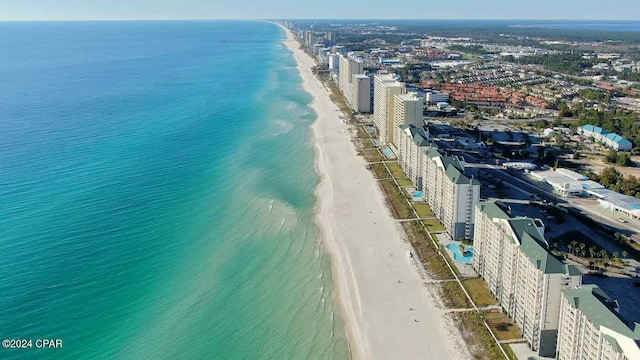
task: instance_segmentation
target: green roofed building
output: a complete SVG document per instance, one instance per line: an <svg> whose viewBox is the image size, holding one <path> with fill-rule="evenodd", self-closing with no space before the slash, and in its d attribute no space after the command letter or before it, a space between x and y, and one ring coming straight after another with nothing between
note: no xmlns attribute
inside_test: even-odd
<svg viewBox="0 0 640 360"><path fill-rule="evenodd" d="M576 360L580 359L599 360L625 360L640 359L640 325L636 323L628 323L617 313L617 302L609 297L597 285L584 285L578 288L562 290L562 295L557 360Z"/></svg>
<svg viewBox="0 0 640 360"><path fill-rule="evenodd" d="M490 290L506 313L513 319L523 332L523 337L531 348L541 356L555 357L559 323L560 303L563 289L574 288L580 286L582 275L578 269L571 265L566 264L551 253L544 237L544 224L538 219L512 216L508 207L498 201L479 202L475 213L474 252L472 266L487 283Z"/></svg>
<svg viewBox="0 0 640 360"><path fill-rule="evenodd" d="M475 206L479 200L480 194L480 182L465 174L465 163L461 158L454 156L446 156L435 148L426 148L421 155L423 156L422 176L423 180L423 191L425 199L429 204L435 215L443 224L454 240L464 239L472 239L474 228L474 218Z"/></svg>

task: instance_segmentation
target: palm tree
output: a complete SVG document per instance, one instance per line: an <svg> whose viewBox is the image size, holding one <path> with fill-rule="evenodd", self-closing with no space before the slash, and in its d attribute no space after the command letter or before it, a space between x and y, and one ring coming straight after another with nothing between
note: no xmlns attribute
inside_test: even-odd
<svg viewBox="0 0 640 360"><path fill-rule="evenodd" d="M575 252L577 249L578 242L575 240L574 240L571 242L572 248Z"/></svg>
<svg viewBox="0 0 640 360"><path fill-rule="evenodd" d="M609 255L607 251L605 250L601 250L599 253L601 257L605 260L607 260Z"/></svg>
<svg viewBox="0 0 640 360"><path fill-rule="evenodd" d="M622 255L624 259L625 257L625 260L628 256L629 255L627 251L625 250L626 251L622 251Z"/></svg>
<svg viewBox="0 0 640 360"><path fill-rule="evenodd" d="M572 248L573 250L573 244L571 243L567 245L567 247L570 253L573 253Z"/></svg>
<svg viewBox="0 0 640 360"><path fill-rule="evenodd" d="M616 263L619 262L620 258L619 260L619 256L618 252L614 252L612 255L613 258Z"/></svg>
<svg viewBox="0 0 640 360"><path fill-rule="evenodd" d="M586 244L584 243L580 243L579 246L582 252L583 251L584 251L586 247Z"/></svg>
<svg viewBox="0 0 640 360"><path fill-rule="evenodd" d="M586 256L586 252L588 252L584 249L583 248L580 252L582 257L584 258Z"/></svg>
<svg viewBox="0 0 640 360"><path fill-rule="evenodd" d="M590 258L594 258L596 255L596 250L595 246L591 246L588 250L589 252Z"/></svg>

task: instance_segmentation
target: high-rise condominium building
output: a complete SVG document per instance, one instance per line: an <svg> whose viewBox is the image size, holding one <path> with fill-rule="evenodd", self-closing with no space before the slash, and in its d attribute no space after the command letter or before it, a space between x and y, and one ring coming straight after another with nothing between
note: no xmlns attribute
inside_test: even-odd
<svg viewBox="0 0 640 360"><path fill-rule="evenodd" d="M406 93L405 84L397 81L392 74L376 74L374 77L374 96L373 111L374 123L379 133L379 137L382 142L387 143L391 142L393 138L394 110L394 105L395 95Z"/></svg>

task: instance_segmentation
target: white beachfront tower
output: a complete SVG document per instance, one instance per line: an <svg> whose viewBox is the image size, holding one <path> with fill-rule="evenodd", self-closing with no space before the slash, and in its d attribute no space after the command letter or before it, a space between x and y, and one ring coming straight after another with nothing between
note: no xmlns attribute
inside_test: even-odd
<svg viewBox="0 0 640 360"><path fill-rule="evenodd" d="M579 286L582 274L574 266L565 264L551 254L544 238L544 226L540 220L523 217L512 217L505 205L492 201L478 203L477 208L473 241L474 247L473 267L486 282L491 292L496 298L503 309L523 331L523 337L531 348L542 356L555 357L562 290Z"/></svg>
<svg viewBox="0 0 640 360"><path fill-rule="evenodd" d="M405 84L397 81L392 74L376 74L374 77L374 107L373 111L374 123L379 133L379 138L383 143L388 143L393 140L394 108L395 95L404 94L406 91Z"/></svg>
<svg viewBox="0 0 640 360"><path fill-rule="evenodd" d="M583 285L579 288L563 290L562 295L558 344L558 360L576 360L580 359L611 360L621 360L640 359L640 349L638 345L640 341L640 324L635 323L631 324L624 320L617 311L617 302L611 298L595 285Z"/></svg>
<svg viewBox="0 0 640 360"><path fill-rule="evenodd" d="M339 54L339 71L338 82L339 88L347 102L350 107L352 107L351 103L353 98L352 93L352 86L353 76L359 74L363 74L364 70L364 67L362 63L347 56L343 54Z"/></svg>

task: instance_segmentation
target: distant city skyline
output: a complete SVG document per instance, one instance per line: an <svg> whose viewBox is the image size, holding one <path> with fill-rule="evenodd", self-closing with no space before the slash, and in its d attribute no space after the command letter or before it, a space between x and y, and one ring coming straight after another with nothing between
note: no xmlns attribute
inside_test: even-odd
<svg viewBox="0 0 640 360"><path fill-rule="evenodd" d="M451 0L444 2L394 2L375 0L368 1L358 0L349 1L329 0L314 2L283 0L276 3L256 0L216 0L206 3L199 0L134 0L117 2L106 0L70 0L62 2L55 0L0 0L0 20L87 20L182 19L274 19L278 18L297 19L444 19L549 20L639 20L640 2L624 0L610 0L605 3L595 0L540 0L528 2L505 0L480 1L476 0Z"/></svg>

